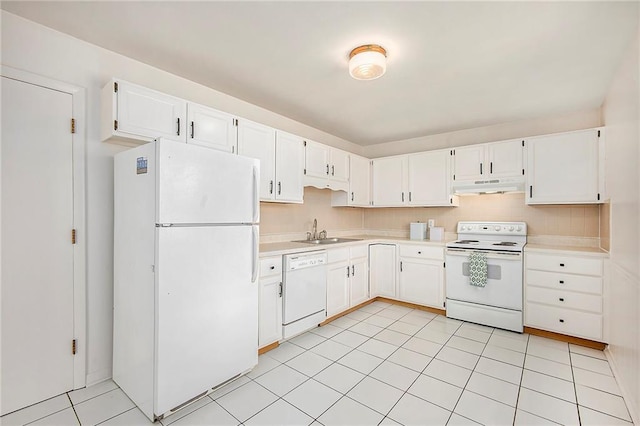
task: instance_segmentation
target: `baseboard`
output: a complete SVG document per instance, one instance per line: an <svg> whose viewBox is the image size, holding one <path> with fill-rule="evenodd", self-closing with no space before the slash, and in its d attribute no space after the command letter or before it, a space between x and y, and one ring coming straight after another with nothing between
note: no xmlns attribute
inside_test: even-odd
<svg viewBox="0 0 640 426"><path fill-rule="evenodd" d="M640 425L640 419L638 407L635 400L631 396L627 390L618 379L620 376L620 374L615 361L615 357L608 347L603 351L608 361L619 388L633 422L634 425Z"/></svg>
<svg viewBox="0 0 640 426"><path fill-rule="evenodd" d="M524 333L538 336L586 347L603 351L607 346L607 344L600 342L595 341L562 334L538 329L525 326L524 329Z"/></svg>
<svg viewBox="0 0 640 426"><path fill-rule="evenodd" d="M440 309L422 305L387 298L378 296L373 301L377 300L388 303L394 304L411 308L425 311L441 315L446 316L446 312L444 309Z"/></svg>
<svg viewBox="0 0 640 426"><path fill-rule="evenodd" d="M346 310L329 318L328 318L318 325L321 326L325 325L337 319L355 311L359 309L364 306L368 305L374 302L378 298L374 298L366 301L360 304Z"/></svg>
<svg viewBox="0 0 640 426"><path fill-rule="evenodd" d="M279 342L274 342L274 343L267 345L258 349L258 355L261 355L265 353L278 347L279 346Z"/></svg>

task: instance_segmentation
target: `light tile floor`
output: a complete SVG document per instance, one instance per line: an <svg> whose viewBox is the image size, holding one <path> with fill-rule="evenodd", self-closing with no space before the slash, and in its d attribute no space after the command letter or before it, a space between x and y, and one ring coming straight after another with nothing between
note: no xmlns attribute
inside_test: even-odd
<svg viewBox="0 0 640 426"><path fill-rule="evenodd" d="M259 365L252 372L177 413L161 421L162 425L399 425L541 425L545 424L630 425L631 419L603 352L524 334L512 333L378 301L327 325L308 332L259 357ZM0 418L0 423L5 426L30 424L53 425L149 425L148 421L112 380L97 385L62 395Z"/></svg>

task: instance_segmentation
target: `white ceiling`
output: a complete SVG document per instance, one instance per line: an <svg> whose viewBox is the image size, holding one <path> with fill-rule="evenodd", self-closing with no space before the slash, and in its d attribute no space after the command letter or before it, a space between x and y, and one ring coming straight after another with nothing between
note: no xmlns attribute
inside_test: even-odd
<svg viewBox="0 0 640 426"><path fill-rule="evenodd" d="M638 4L634 2L312 2L157 2L58 2L2 1L2 9L205 85L361 145L366 145L600 107L623 53L638 27ZM356 81L348 76L347 61L351 48L377 42L388 50L388 74L375 81Z"/></svg>

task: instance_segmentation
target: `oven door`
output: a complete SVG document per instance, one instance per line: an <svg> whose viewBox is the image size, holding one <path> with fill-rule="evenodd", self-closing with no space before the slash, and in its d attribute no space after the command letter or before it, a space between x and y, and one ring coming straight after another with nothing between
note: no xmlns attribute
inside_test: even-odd
<svg viewBox="0 0 640 426"><path fill-rule="evenodd" d="M485 287L474 286L470 284L469 271L469 258L471 250L447 248L446 253L446 298L450 299L522 311L523 299L523 272L522 252L498 252L486 251L487 255L488 279Z"/></svg>

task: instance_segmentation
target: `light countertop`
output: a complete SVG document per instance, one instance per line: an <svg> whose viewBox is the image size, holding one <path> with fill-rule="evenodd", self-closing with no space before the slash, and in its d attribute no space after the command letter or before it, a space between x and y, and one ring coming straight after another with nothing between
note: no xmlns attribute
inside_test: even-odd
<svg viewBox="0 0 640 426"><path fill-rule="evenodd" d="M307 252L328 249L348 247L362 244L385 243L395 244L399 243L417 245L426 245L440 247L444 248L447 241L413 240L407 238L370 235L352 235L344 238L361 240L359 241L352 241L341 243L330 244L321 246L297 242L286 242L264 243L259 245L260 257L275 256L294 253Z"/></svg>
<svg viewBox="0 0 640 426"><path fill-rule="evenodd" d="M547 252L552 251L559 254L576 254L593 256L605 258L609 256L608 252L598 247L572 246L566 246L543 244L528 244L525 247L525 252Z"/></svg>

